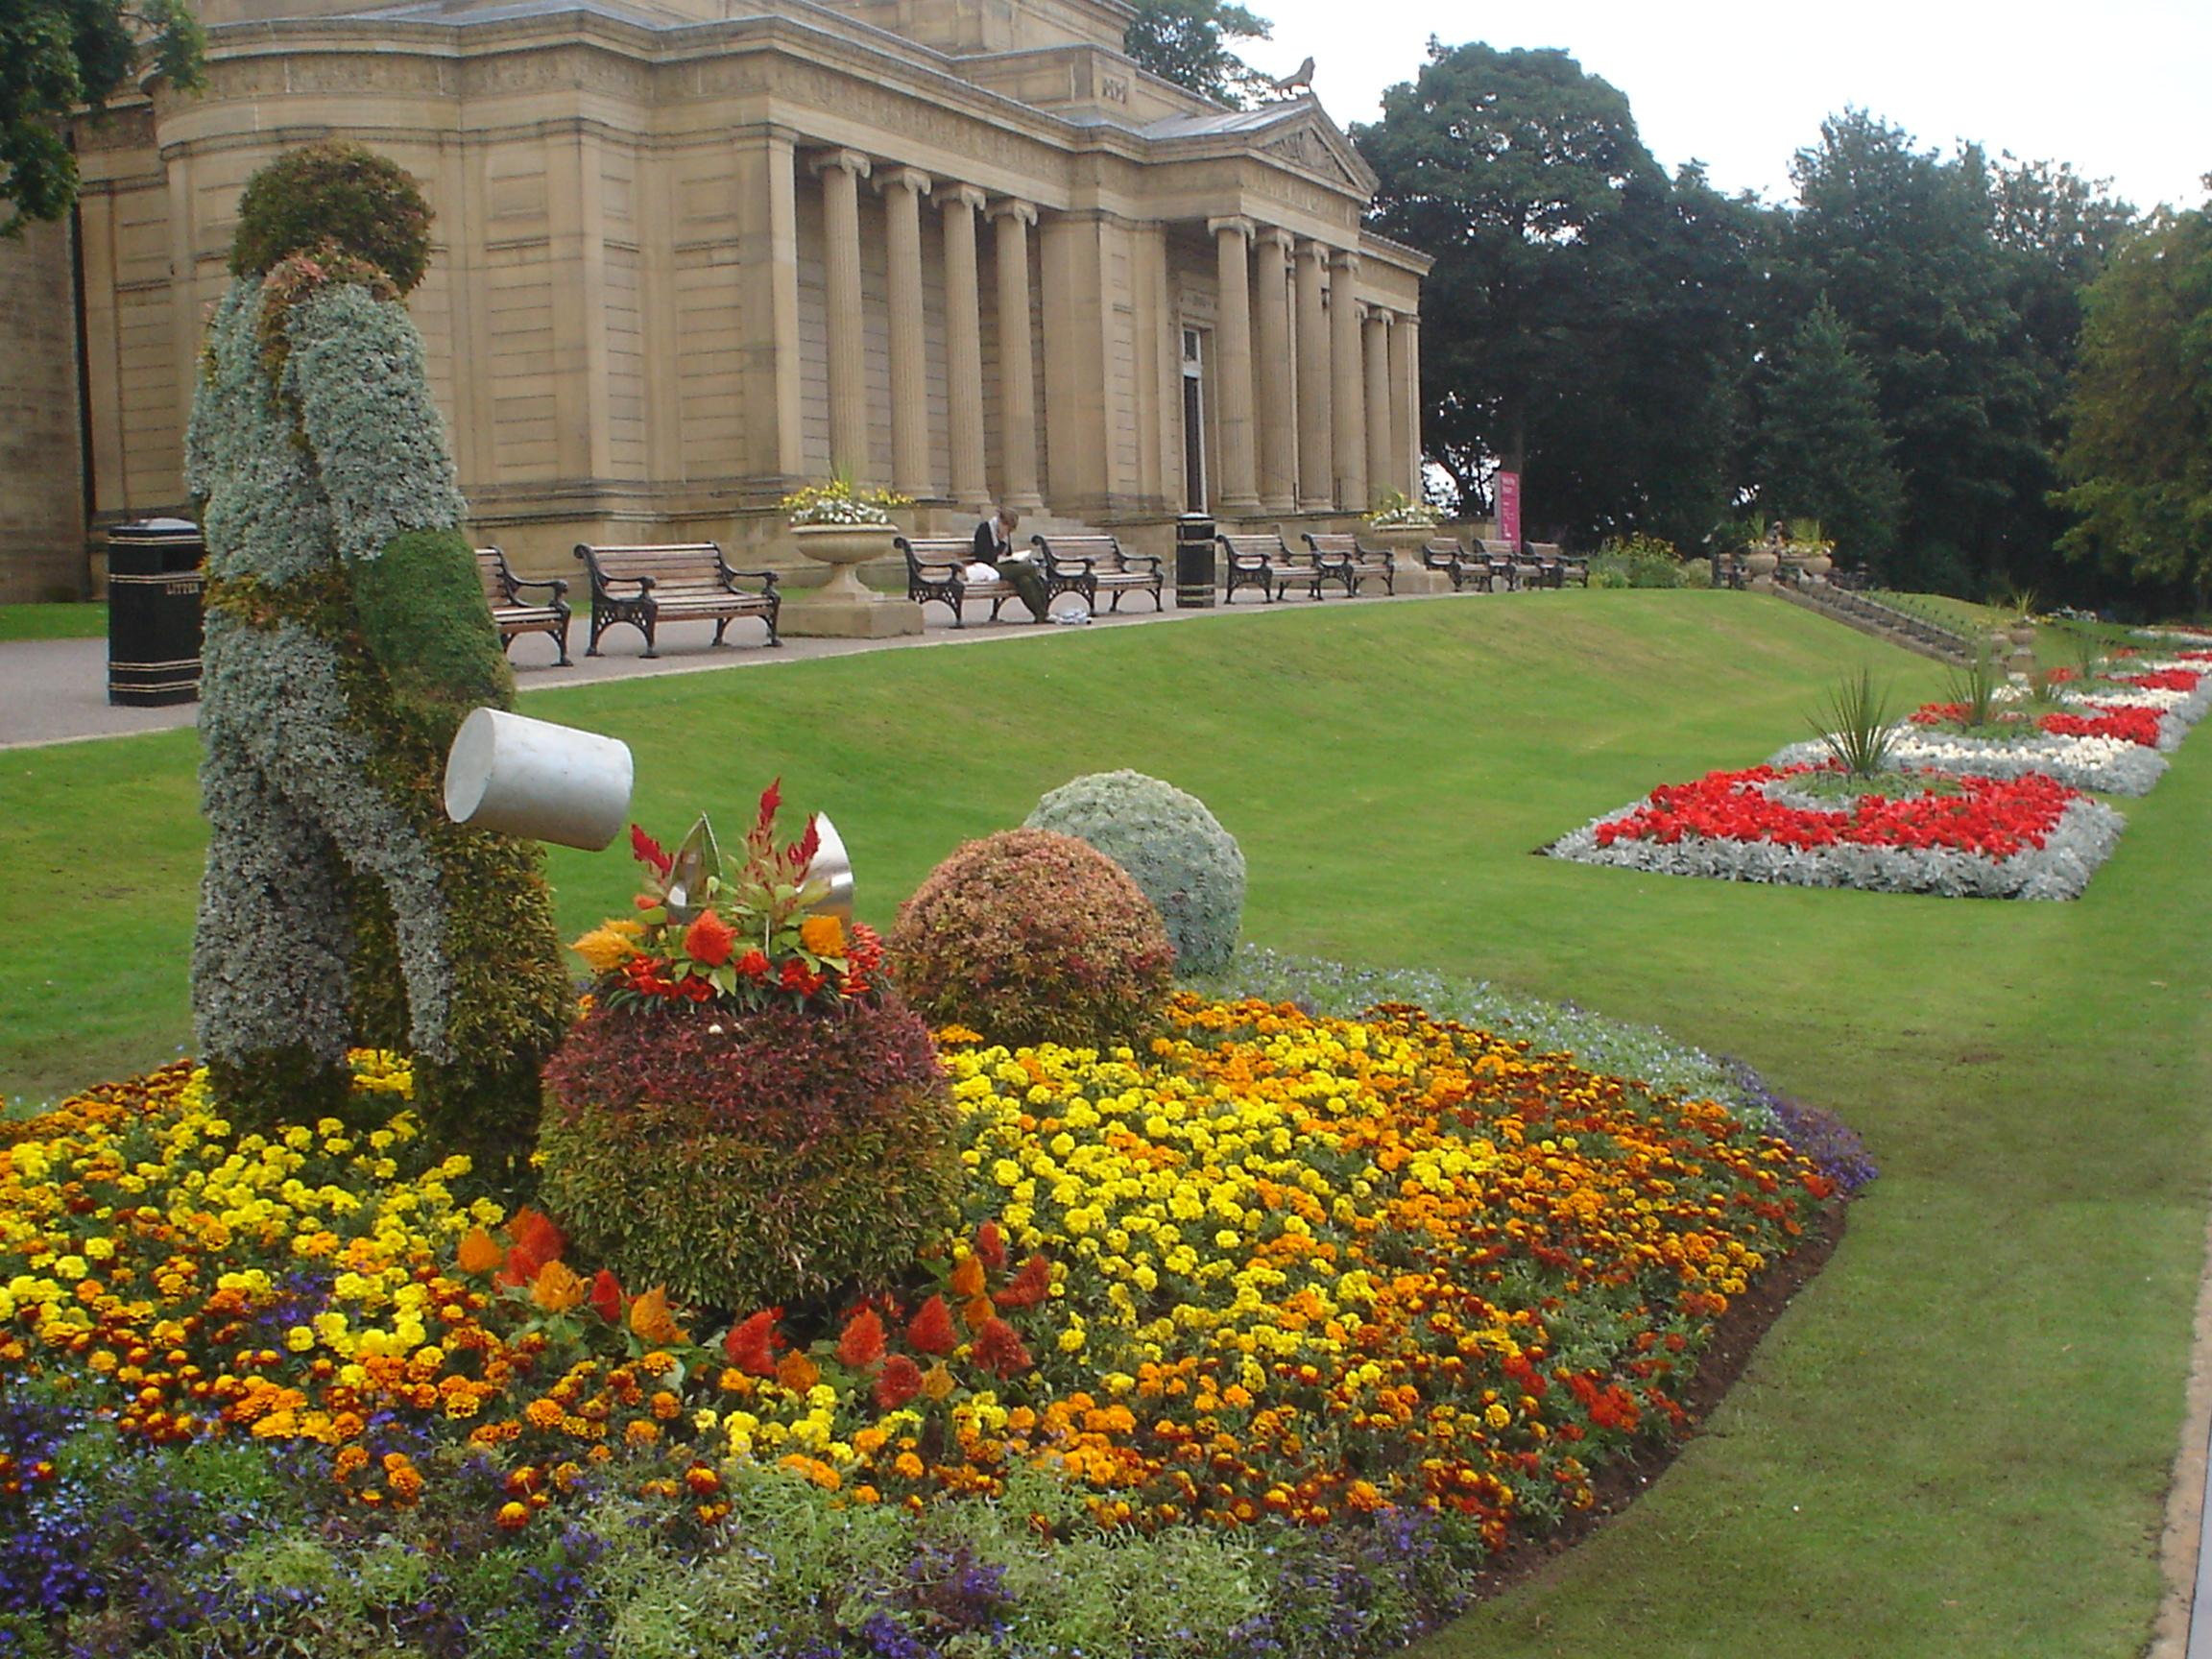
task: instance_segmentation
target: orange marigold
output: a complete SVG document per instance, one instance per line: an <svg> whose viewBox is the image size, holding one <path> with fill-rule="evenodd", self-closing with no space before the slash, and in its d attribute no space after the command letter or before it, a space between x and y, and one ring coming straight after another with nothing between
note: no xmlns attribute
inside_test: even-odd
<svg viewBox="0 0 2212 1659"><path fill-rule="evenodd" d="M819 957L841 957L844 953L846 941L842 923L839 917L830 913L807 916L801 924L800 942L805 950Z"/></svg>

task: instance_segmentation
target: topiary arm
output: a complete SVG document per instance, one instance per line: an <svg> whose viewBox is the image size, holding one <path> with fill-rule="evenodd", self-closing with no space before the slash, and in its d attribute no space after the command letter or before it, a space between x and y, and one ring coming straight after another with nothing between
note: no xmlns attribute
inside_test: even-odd
<svg viewBox="0 0 2212 1659"><path fill-rule="evenodd" d="M421 338L400 303L377 300L365 286L346 281L325 286L292 304L283 324L288 346L278 388L295 409L331 507L339 553L347 564L377 560L391 541L407 531L451 530L465 521L468 506L457 487L444 423L430 397Z"/></svg>

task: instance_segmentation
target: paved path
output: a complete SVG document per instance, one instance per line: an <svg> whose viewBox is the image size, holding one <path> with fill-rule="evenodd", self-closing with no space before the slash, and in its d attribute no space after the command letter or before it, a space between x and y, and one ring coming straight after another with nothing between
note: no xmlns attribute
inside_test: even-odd
<svg viewBox="0 0 2212 1659"><path fill-rule="evenodd" d="M715 649L710 622L673 623L660 629L661 657L648 661L641 657L642 641L635 630L621 629L609 637L598 659L582 656L583 626L571 633L576 654L570 667L557 667L551 639L530 635L515 641L510 654L521 692L601 682L765 664L875 650L1013 640L1084 631L1027 622L972 622L962 630L939 621L944 607L932 606L925 634L882 640L787 638L779 650L752 643L758 631L742 621L732 629L744 642ZM156 708L116 707L107 701L107 641L103 638L0 641L0 750L173 729L196 724L197 703ZM1157 615L1148 607L1095 616L1092 627L1119 627L1220 614L1216 610L1179 611L1171 607ZM1286 611L1310 600L1265 606L1250 601L1229 609L1233 615Z"/></svg>

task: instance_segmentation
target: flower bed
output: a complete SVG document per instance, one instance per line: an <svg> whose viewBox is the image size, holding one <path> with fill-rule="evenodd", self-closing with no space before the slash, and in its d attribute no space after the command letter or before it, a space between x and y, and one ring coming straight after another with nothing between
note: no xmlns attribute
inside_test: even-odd
<svg viewBox="0 0 2212 1659"><path fill-rule="evenodd" d="M1791 784L1830 769L1801 763L1710 774L1693 783L1662 786L1645 801L1599 819L1547 848L1553 856L1655 872L1749 881L1973 897L2060 899L2076 898L2116 843L2123 821L2116 812L2042 775L2006 779L1965 777L1897 799L1867 793L1841 806L1796 792Z"/></svg>
<svg viewBox="0 0 2212 1659"><path fill-rule="evenodd" d="M1039 1651L1355 1653L1389 1644L1451 1607L1492 1553L1592 1505L1598 1469L1685 1429L1684 1393L1712 1323L1798 1240L1836 1184L1710 1100L1681 1100L1398 1007L1358 1022L1183 998L1152 1052L996 1048L948 1034L968 1178L959 1232L922 1255L904 1290L805 1321L768 1310L689 1310L577 1260L549 1219L453 1198L458 1165L428 1161L404 1111L365 1136L335 1123L234 1138L184 1064L0 1130L0 1503L13 1553L0 1599L0 1651L139 1650L166 1633L228 1651L607 1652L619 1619L628 1651L801 1654ZM359 1088L404 1106L405 1073L363 1054Z"/></svg>
<svg viewBox="0 0 2212 1659"><path fill-rule="evenodd" d="M1888 757L1901 768L2008 780L2039 774L2073 788L2127 796L2147 795L2168 769L2166 756L2128 739L2113 736L2065 735L2022 728L2017 736L1994 738L1907 723L1891 730ZM1766 764L1779 768L1820 763L1829 756L1826 744L1816 740L1789 744L1769 757Z"/></svg>

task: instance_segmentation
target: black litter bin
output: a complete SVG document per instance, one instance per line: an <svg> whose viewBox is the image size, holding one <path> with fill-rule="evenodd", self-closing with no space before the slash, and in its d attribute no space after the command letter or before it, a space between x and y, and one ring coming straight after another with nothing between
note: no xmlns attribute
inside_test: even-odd
<svg viewBox="0 0 2212 1659"><path fill-rule="evenodd" d="M158 518L115 527L108 536L109 636L109 703L130 706L162 706L196 701L200 690L204 542L199 526L183 519Z"/></svg>
<svg viewBox="0 0 2212 1659"><path fill-rule="evenodd" d="M1214 523L1209 516L1191 514L1179 517L1177 527L1176 568L1176 602L1179 609L1210 608L1215 605Z"/></svg>

